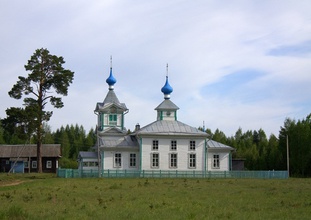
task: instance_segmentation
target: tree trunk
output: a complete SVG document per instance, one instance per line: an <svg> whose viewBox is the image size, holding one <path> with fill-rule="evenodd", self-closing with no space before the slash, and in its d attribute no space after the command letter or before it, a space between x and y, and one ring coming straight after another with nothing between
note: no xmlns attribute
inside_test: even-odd
<svg viewBox="0 0 311 220"><path fill-rule="evenodd" d="M42 142L38 140L37 145L37 171L38 173L42 173L42 157L41 153L42 149Z"/></svg>

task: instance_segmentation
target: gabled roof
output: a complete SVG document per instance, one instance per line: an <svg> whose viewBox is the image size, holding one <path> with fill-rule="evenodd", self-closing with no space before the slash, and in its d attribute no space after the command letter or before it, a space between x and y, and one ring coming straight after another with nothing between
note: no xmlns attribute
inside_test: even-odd
<svg viewBox="0 0 311 220"><path fill-rule="evenodd" d="M32 145L27 144L29 145L0 145L0 158L17 157L37 157L37 145L31 144ZM42 157L61 157L61 145L59 144L43 144L42 147Z"/></svg>
<svg viewBox="0 0 311 220"><path fill-rule="evenodd" d="M115 90L109 90L103 102L104 103L97 103L95 111L102 110L103 110L114 105L114 106L123 110L128 110L125 104L124 103L120 103L114 91Z"/></svg>
<svg viewBox="0 0 311 220"><path fill-rule="evenodd" d="M233 150L235 149L229 146L218 142L213 140L208 140L207 143L208 148L213 149L218 149L229 150Z"/></svg>
<svg viewBox="0 0 311 220"><path fill-rule="evenodd" d="M137 131L136 132L135 134L140 135L169 135L190 136L194 136L207 138L210 135L205 132L203 132L198 129L185 124L179 121L159 120L158 120L144 127Z"/></svg>
<svg viewBox="0 0 311 220"><path fill-rule="evenodd" d="M114 91L115 90L109 90L103 102L104 104L111 103L120 104L120 103Z"/></svg>
<svg viewBox="0 0 311 220"><path fill-rule="evenodd" d="M162 103L155 108L155 110L177 110L180 108L174 104L170 99L165 99Z"/></svg>
<svg viewBox="0 0 311 220"><path fill-rule="evenodd" d="M126 129L122 130L117 127L109 127L103 130L104 131L99 131L99 135L102 136L109 136L113 135L111 136L117 135L117 136L126 134L127 133Z"/></svg>

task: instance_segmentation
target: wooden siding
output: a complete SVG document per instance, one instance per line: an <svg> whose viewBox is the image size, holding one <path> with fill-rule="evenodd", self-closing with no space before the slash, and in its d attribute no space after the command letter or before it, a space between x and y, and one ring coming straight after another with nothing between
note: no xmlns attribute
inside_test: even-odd
<svg viewBox="0 0 311 220"><path fill-rule="evenodd" d="M135 151L136 152L126 151L106 151L102 154L104 154L103 159L103 169L108 170L106 169L115 170L138 170L139 168L140 160L139 156L139 152ZM115 153L121 153L121 167L115 167L114 165ZM130 154L136 154L136 167L130 167Z"/></svg>
<svg viewBox="0 0 311 220"><path fill-rule="evenodd" d="M204 139L186 139L188 138L181 139L177 137L171 137L167 138L157 138L159 139L151 138L142 138L142 165L141 169L144 170L180 170L178 171L195 170L204 171L205 167L204 165L205 153L204 149L205 143ZM159 153L159 168L151 168L151 153ZM177 153L177 168L170 168L169 155L172 153ZM189 153L196 153L196 168L189 168ZM189 144L190 140L196 140L196 150L189 150ZM159 145L158 150L152 150L152 140L159 140ZM177 150L170 150L172 140L177 140Z"/></svg>
<svg viewBox="0 0 311 220"><path fill-rule="evenodd" d="M230 156L229 152L219 152L215 151L211 152L211 150L208 154L208 161L207 159L208 169L206 170L211 171L229 171L229 162ZM213 166L213 162L214 158L212 157L215 155L219 155L219 164L220 164L219 168L214 168Z"/></svg>

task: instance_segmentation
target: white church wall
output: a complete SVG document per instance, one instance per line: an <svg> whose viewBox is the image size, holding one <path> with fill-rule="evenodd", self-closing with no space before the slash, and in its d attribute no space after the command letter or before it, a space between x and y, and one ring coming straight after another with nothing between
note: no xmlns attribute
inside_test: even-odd
<svg viewBox="0 0 311 220"><path fill-rule="evenodd" d="M229 171L229 164L230 156L229 152L225 152L218 150L220 151L214 150L210 150L209 148L208 157L208 162L207 160L208 166L208 171ZM214 167L214 155L219 155L219 167Z"/></svg>
<svg viewBox="0 0 311 220"><path fill-rule="evenodd" d="M106 152L102 153L103 157L103 169L106 170L138 170L139 168L140 159L139 156L139 152L117 151L104 151ZM130 161L130 156L131 154L135 154L136 156L136 162L135 166L131 166ZM117 165L115 159L116 153L119 154L121 154L121 162L120 167L118 163Z"/></svg>
<svg viewBox="0 0 311 220"><path fill-rule="evenodd" d="M172 137L168 138L143 138L142 141L142 148L141 146L142 152L142 170L180 170L178 171L194 170L203 171L205 167L204 164L205 158L204 153L204 147L205 143L204 139L192 139L182 138L177 139L179 137ZM159 153L159 166L156 168L152 167L152 153ZM174 154L177 153L177 167L171 167L170 160L170 154ZM190 169L189 164L189 154L195 154L196 160L195 167ZM190 140L196 140L196 150L189 150L189 144ZM172 139L177 141L177 150L171 150L171 143ZM152 148L153 144L153 140L158 140L159 145L158 146L158 150L153 150Z"/></svg>

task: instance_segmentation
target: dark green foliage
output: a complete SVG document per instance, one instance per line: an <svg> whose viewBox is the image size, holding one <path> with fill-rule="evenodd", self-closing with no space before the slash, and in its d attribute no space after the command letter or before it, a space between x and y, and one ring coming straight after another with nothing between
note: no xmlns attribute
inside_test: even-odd
<svg viewBox="0 0 311 220"><path fill-rule="evenodd" d="M63 157L64 157L76 160L78 155L79 150L80 151L89 151L95 145L96 141L96 137L94 129L90 129L90 130L87 135L83 127L76 124L75 126L73 125L68 125L64 128L63 126L55 132L54 136L55 138L55 143L60 144L61 144L62 152Z"/></svg>
<svg viewBox="0 0 311 220"><path fill-rule="evenodd" d="M6 143L4 139L4 131L1 118L0 119L0 144L5 144Z"/></svg>
<svg viewBox="0 0 311 220"><path fill-rule="evenodd" d="M211 134L212 139L221 143L234 147L233 158L245 158L245 168L249 170L287 170L287 163L286 138L288 135L289 143L290 173L291 175L303 177L311 177L311 113L305 119L296 121L289 118L285 119L284 124L279 133L279 139L274 135L272 133L268 139L265 133L262 129L251 131L253 130L249 130L244 133L240 127L233 137L226 137L224 133L217 128L213 135L208 128L206 132Z"/></svg>
<svg viewBox="0 0 311 220"><path fill-rule="evenodd" d="M59 160L59 167L63 168L72 169L76 169L78 168L78 164L77 160L67 158L63 157Z"/></svg>
<svg viewBox="0 0 311 220"><path fill-rule="evenodd" d="M7 118L3 119L2 122L3 129L5 134L6 142L10 143L11 144L15 144L15 142L20 143L24 143L30 140L30 138L33 134L35 132L35 128L36 124L35 125L36 116L33 110L33 106L27 106L24 108L17 108L13 107L9 108L6 110ZM16 140L14 141L8 141L10 140Z"/></svg>
<svg viewBox="0 0 311 220"><path fill-rule="evenodd" d="M287 147L286 140L288 136L289 156L290 174L296 176L311 176L311 122L310 118L311 114L309 114L305 119L296 121L291 119L285 119L284 125L281 129L279 137L280 142L279 149L281 153L282 161L282 166L286 168L286 160L287 156L286 149Z"/></svg>

